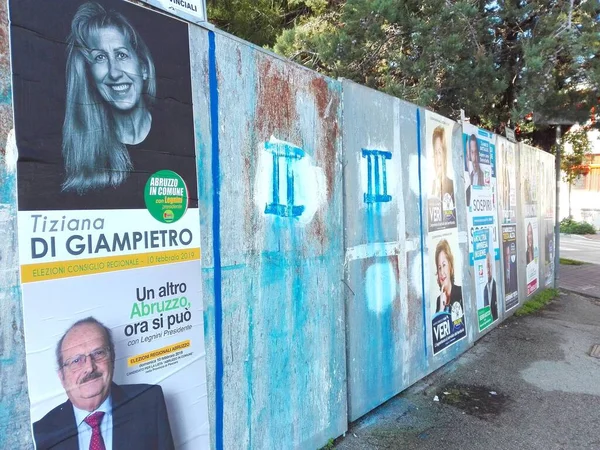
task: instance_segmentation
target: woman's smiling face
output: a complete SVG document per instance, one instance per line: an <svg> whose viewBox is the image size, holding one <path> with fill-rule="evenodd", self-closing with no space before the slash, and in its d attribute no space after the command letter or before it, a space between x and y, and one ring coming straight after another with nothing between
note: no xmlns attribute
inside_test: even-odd
<svg viewBox="0 0 600 450"><path fill-rule="evenodd" d="M452 283L451 278L451 268L449 260L445 252L441 251L438 256L437 261L437 280L440 287L443 291L448 292L451 290Z"/></svg>
<svg viewBox="0 0 600 450"><path fill-rule="evenodd" d="M89 52L91 76L102 98L118 110L127 111L139 105L143 88L144 81L147 76L147 72L140 62L126 37L117 29L113 27L108 27L100 29L90 36L90 48Z"/></svg>

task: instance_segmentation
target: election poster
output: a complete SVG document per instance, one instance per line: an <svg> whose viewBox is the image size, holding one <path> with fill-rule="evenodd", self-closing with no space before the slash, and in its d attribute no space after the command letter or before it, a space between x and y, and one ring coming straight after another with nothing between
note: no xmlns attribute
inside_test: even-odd
<svg viewBox="0 0 600 450"><path fill-rule="evenodd" d="M501 225L501 240L502 246L501 257L503 270L501 271L504 281L504 309L508 311L518 305L518 285L516 268L517 264L516 216L517 197L516 190L516 144L498 135L497 139L498 157L498 187L499 221Z"/></svg>
<svg viewBox="0 0 600 450"><path fill-rule="evenodd" d="M9 0L15 128L18 153L17 169L19 249L30 416L36 448L196 449L209 449L209 434L202 292L200 278L201 262L194 126L187 26L184 22L120 0L83 1L65 0Z"/></svg>
<svg viewBox="0 0 600 450"><path fill-rule="evenodd" d="M538 220L536 217L524 218L525 233L526 251L525 264L526 262L526 277L527 295L529 296L537 290L539 286L539 256L538 233Z"/></svg>
<svg viewBox="0 0 600 450"><path fill-rule="evenodd" d="M426 130L426 138L425 143L427 163L427 207L429 232L451 228L456 228L456 218L454 173L452 161L452 131L454 122L440 115L427 111L425 116Z"/></svg>
<svg viewBox="0 0 600 450"><path fill-rule="evenodd" d="M517 262L517 236L516 225L502 225L502 240L503 250L502 254L503 266L505 302L505 311L508 311L518 305L518 285Z"/></svg>
<svg viewBox="0 0 600 450"><path fill-rule="evenodd" d="M462 289L462 256L459 247L457 234L455 230L447 230L429 235L429 264L430 272L428 282L429 286L430 298L431 335L434 355L438 353L464 338L466 334L465 305Z"/></svg>
<svg viewBox="0 0 600 450"><path fill-rule="evenodd" d="M540 162L537 149L528 145L521 143L520 161L521 163L521 194L522 208L524 219L524 229L525 255L527 296L533 294L539 287L540 256L538 243L539 239L538 214L539 199L538 198L538 188L540 181Z"/></svg>
<svg viewBox="0 0 600 450"><path fill-rule="evenodd" d="M498 319L498 288L495 277L495 260L493 256L493 242L490 228L484 228L475 231L473 237L475 286L476 290L476 301L477 305L479 330L482 331Z"/></svg>
<svg viewBox="0 0 600 450"><path fill-rule="evenodd" d="M523 217L538 217L538 197L539 175L540 169L539 165L538 150L526 144L521 143L520 161L521 179L521 197L523 208ZM544 190L548 187L544 185Z"/></svg>
<svg viewBox="0 0 600 450"><path fill-rule="evenodd" d="M469 263L474 269L474 282L476 289L476 294L478 313L478 326L480 331L485 329L498 319L498 297L501 297L496 280L497 263L500 259L500 248L497 221L497 205L496 148L496 136L492 133L465 123L463 127L463 136L465 190L467 209L469 251Z"/></svg>
<svg viewBox="0 0 600 450"><path fill-rule="evenodd" d="M516 208L517 204L516 183L516 145L503 137L497 136L498 160L498 196L500 216L499 220L500 224L516 224Z"/></svg>

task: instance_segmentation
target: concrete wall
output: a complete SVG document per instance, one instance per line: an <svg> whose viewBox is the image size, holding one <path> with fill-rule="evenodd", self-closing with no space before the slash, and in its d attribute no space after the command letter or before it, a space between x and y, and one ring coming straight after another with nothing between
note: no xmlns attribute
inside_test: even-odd
<svg viewBox="0 0 600 450"><path fill-rule="evenodd" d="M212 448L318 448L347 430L347 425L468 349L484 333L477 330L477 309L473 292L473 268L468 265L467 221L463 174L462 126L453 124L451 146L455 180L458 244L462 262L464 302L467 321L467 337L435 356L431 351L430 298L426 282L436 270L429 263L423 180L426 175L427 157L424 153L425 110L350 82L329 79L223 33L189 25L202 238L203 284ZM0 12L2 19L0 74L0 133L2 137L0 207L0 448L31 448L15 229L16 206L14 144L11 151L12 112L6 6ZM553 157L522 146L521 154L544 163L546 180L553 179ZM519 254L524 260L523 203L521 198L518 216ZM523 275L520 281L520 302L525 300ZM538 202L534 213L541 223L543 213ZM549 196L544 208L549 208L553 200Z"/></svg>
<svg viewBox="0 0 600 450"><path fill-rule="evenodd" d="M343 250L342 209L341 84L272 56L236 39L193 27L192 39L194 73L198 78L195 101L201 144L198 153L203 239L203 272L209 350L221 347L222 361L209 359L209 374L222 364L223 448L276 448L284 443L291 448L315 448L346 430L345 340L342 271ZM221 309L222 332L214 332L216 308ZM221 380L209 377L209 390L212 396ZM210 133L203 118L212 117ZM216 410L218 397L211 400ZM212 429L218 432L219 424L214 423Z"/></svg>
<svg viewBox="0 0 600 450"><path fill-rule="evenodd" d="M407 275L405 229L406 218L403 192L401 154L416 148L416 108L397 99L344 80L344 181L345 193L344 214L346 249L345 265L346 273L346 322L348 366L349 414L350 420L354 420L388 399L408 384L410 376L410 349L403 344L409 339L409 330L414 329L408 318Z"/></svg>
<svg viewBox="0 0 600 450"><path fill-rule="evenodd" d="M32 439L29 421L29 403L25 373L25 351L18 262L17 242L16 197L16 148L13 127L12 98L7 3L3 1L0 5L0 448L26 449L32 447Z"/></svg>

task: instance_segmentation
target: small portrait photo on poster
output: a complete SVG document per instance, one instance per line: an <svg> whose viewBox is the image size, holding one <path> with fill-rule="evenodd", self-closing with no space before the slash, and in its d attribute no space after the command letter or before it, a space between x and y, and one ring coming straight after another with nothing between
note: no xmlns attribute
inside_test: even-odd
<svg viewBox="0 0 600 450"><path fill-rule="evenodd" d="M480 144L475 134L471 134L467 136L465 144L465 154L467 174L467 179L465 180L466 190L466 202L468 207L471 206L471 202L474 196L473 191L473 187L485 186L485 175L480 163L481 159L480 152Z"/></svg>
<svg viewBox="0 0 600 450"><path fill-rule="evenodd" d="M118 0L49 0L42 2L25 0L11 3L11 34L16 136L19 155L19 210L144 209L144 188L151 175L161 170L172 170L182 177L189 191L190 207L197 207L195 140L191 94L191 78L188 30L186 24L142 7Z"/></svg>
<svg viewBox="0 0 600 450"><path fill-rule="evenodd" d="M57 373L68 399L50 411L41 419L32 424L37 450L64 449L119 449L144 450L148 449L173 450L174 446L163 391L159 385L140 384L118 385L113 382L116 354L111 330L93 317L87 317L72 324L65 332L56 345L56 355Z"/></svg>
<svg viewBox="0 0 600 450"><path fill-rule="evenodd" d="M453 180L449 178L447 174L448 158L448 146L446 136L446 131L444 126L440 125L433 130L432 137L433 160L434 170L434 176L431 187L430 196L439 199L442 204L446 203L451 207L448 209L454 209L454 187Z"/></svg>
<svg viewBox="0 0 600 450"><path fill-rule="evenodd" d="M462 295L462 289L460 285L455 284L455 268L454 257L449 242L445 239L441 239L437 244L435 251L436 275L439 288L439 294L436 299L436 313L443 312L448 312L452 314L455 320L462 317L464 309Z"/></svg>
<svg viewBox="0 0 600 450"><path fill-rule="evenodd" d="M516 241L508 241L504 243L504 272L505 288L505 292L507 296L517 291L518 281L518 277L516 265L517 265L516 258Z"/></svg>

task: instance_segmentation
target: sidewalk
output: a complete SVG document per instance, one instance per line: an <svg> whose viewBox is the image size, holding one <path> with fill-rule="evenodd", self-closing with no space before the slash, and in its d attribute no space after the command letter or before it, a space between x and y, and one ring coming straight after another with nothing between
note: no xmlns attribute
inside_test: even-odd
<svg viewBox="0 0 600 450"><path fill-rule="evenodd" d="M600 342L600 300L563 292L541 312L528 316L511 318L486 335L468 352L353 424L345 437L336 441L335 448L340 450L411 449L427 449L454 448L479 450L496 449L600 449L600 360L589 355L591 347ZM574 273L585 281L585 286L598 279L596 267L570 267L560 275L564 282Z"/></svg>
<svg viewBox="0 0 600 450"><path fill-rule="evenodd" d="M586 296L600 298L600 265L586 263L578 266L574 265L567 265L561 264L559 271L559 286L561 289Z"/></svg>

